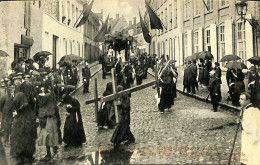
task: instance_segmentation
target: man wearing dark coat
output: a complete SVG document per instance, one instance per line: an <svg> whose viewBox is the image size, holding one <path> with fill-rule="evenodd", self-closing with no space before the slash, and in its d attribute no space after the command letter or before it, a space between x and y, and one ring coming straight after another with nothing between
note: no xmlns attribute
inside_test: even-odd
<svg viewBox="0 0 260 165"><path fill-rule="evenodd" d="M197 85L197 79L196 81L197 75L197 71L196 60L193 60L191 65L190 66L189 83L190 81L191 90L192 94L193 94L197 93L195 92L195 88Z"/></svg>
<svg viewBox="0 0 260 165"><path fill-rule="evenodd" d="M143 74L144 74L141 63L139 60L138 63L136 67L135 66L136 79L136 83L137 85L141 85L142 84Z"/></svg>
<svg viewBox="0 0 260 165"><path fill-rule="evenodd" d="M187 65L186 63L186 66L184 70L183 86L183 91L184 93L186 88L187 90L187 92L190 93L190 87L189 76L191 71L190 70L190 60Z"/></svg>
<svg viewBox="0 0 260 165"><path fill-rule="evenodd" d="M216 112L218 108L218 102L222 101L221 100L221 95L220 84L220 80L216 77L215 72L213 69L210 73L210 79L208 89L210 93L211 100L213 107L213 111Z"/></svg>
<svg viewBox="0 0 260 165"><path fill-rule="evenodd" d="M222 73L220 72L222 72L220 68L220 64L217 62L215 62L215 77L219 79L221 81L219 82L223 82L221 80Z"/></svg>
<svg viewBox="0 0 260 165"><path fill-rule="evenodd" d="M1 129L3 133L4 141L5 144L9 144L9 139L11 132L11 128L13 119L14 103L13 91L11 90L8 91L10 92L4 95L0 98L0 111L2 114Z"/></svg>
<svg viewBox="0 0 260 165"><path fill-rule="evenodd" d="M89 91L89 84L91 76L90 69L88 66L88 64L86 61L85 66L86 67L82 68L83 85L83 93L88 93Z"/></svg>

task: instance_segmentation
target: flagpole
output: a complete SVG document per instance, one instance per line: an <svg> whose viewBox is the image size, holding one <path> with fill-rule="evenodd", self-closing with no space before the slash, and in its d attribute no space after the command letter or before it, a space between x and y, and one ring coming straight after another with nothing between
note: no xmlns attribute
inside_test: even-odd
<svg viewBox="0 0 260 165"><path fill-rule="evenodd" d="M80 15L77 19L73 27L74 28L82 14L86 11L87 7L86 6L85 10L82 11ZM87 2L86 5L88 5Z"/></svg>
<svg viewBox="0 0 260 165"><path fill-rule="evenodd" d="M148 4L149 3L145 1L146 3L154 13L156 13L156 14L158 17L157 12L153 11L155 10ZM161 22L162 24L167 31L167 29L165 25L164 25L162 21ZM140 10L140 9L139 8L139 10Z"/></svg>

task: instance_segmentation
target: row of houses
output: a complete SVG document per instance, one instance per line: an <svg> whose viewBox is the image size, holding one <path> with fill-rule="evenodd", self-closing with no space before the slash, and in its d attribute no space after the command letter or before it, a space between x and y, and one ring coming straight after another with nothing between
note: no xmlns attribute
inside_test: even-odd
<svg viewBox="0 0 260 165"><path fill-rule="evenodd" d="M251 24L247 21L242 20L236 11L236 6L237 0L205 0L203 3L203 0L150 0L149 3L161 20L163 24L163 30L150 30L152 36L152 40L151 44L145 44L141 46L145 47L145 51L160 56L164 54L169 56L172 59L177 61L176 65L180 66L184 64L184 59L194 53L204 51L210 51L214 57L213 61L219 61L225 55L231 54L238 55L246 65L251 66L246 60L251 57L260 55L259 24ZM246 18L259 20L260 16L260 1L248 1L248 9Z"/></svg>
<svg viewBox="0 0 260 165"><path fill-rule="evenodd" d="M1 13L0 20L0 49L8 53L10 57L2 57L0 64L1 69L4 69L4 74L9 69L12 61L16 60L20 57L26 57L24 58L32 57L36 53L43 50L52 52L54 54L49 58L48 65L54 68L58 68L57 63L63 55L70 54L75 54L91 61L97 60L100 52L100 45L94 41L94 38L98 32L102 22L103 12L99 13L92 13L91 11L89 18L84 25L77 28L74 26L83 9L83 5L87 2L84 0L59 0L55 1L51 0L45 0L43 1L0 1L0 8Z"/></svg>

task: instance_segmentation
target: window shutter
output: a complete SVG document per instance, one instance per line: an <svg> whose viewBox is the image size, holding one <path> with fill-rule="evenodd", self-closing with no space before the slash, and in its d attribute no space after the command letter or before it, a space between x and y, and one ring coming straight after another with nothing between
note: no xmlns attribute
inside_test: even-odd
<svg viewBox="0 0 260 165"><path fill-rule="evenodd" d="M217 61L218 57L217 59L217 33L216 24L211 24L210 27L210 41L211 49L211 53L214 57L214 61Z"/></svg>
<svg viewBox="0 0 260 165"><path fill-rule="evenodd" d="M253 30L251 25L250 25L248 21L246 21L245 26L245 31L246 47L246 59L248 59L252 57L253 57L254 53L253 52ZM251 67L251 63L249 62L246 63L248 67Z"/></svg>
<svg viewBox="0 0 260 165"><path fill-rule="evenodd" d="M227 19L229 20L225 20L225 29L224 34L225 36L224 35L225 43L225 55L233 54L233 32L232 23L231 19Z"/></svg>
<svg viewBox="0 0 260 165"><path fill-rule="evenodd" d="M203 51L203 29L201 26L198 31L198 42L199 48L199 52Z"/></svg>

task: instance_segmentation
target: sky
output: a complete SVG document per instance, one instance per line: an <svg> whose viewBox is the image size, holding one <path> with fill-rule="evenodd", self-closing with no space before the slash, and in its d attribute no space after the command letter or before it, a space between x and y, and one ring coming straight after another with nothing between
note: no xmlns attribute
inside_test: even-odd
<svg viewBox="0 0 260 165"><path fill-rule="evenodd" d="M94 0L94 2L92 10L95 13L100 13L102 8L103 10L103 19L106 19L107 16L110 12L110 18L116 18L116 14L120 14L121 17L123 14L127 21L128 23L131 19L132 21L134 16L135 17L137 18L137 22L139 22L139 18L138 7L139 5L141 12L143 16L145 12L145 1L143 0Z"/></svg>

